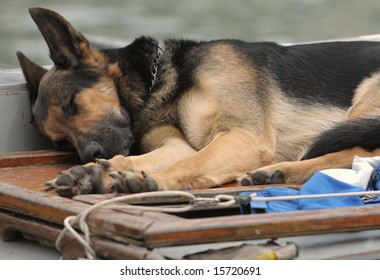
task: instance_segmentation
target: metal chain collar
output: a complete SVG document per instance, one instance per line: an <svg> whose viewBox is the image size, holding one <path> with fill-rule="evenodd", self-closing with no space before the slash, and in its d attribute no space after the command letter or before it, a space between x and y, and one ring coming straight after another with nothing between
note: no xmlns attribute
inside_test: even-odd
<svg viewBox="0 0 380 280"><path fill-rule="evenodd" d="M149 88L149 92L151 92L155 84L157 78L159 63L163 52L162 47L161 49L158 45L156 53L156 57L154 58L153 63L151 67L151 71L152 79L151 84Z"/></svg>

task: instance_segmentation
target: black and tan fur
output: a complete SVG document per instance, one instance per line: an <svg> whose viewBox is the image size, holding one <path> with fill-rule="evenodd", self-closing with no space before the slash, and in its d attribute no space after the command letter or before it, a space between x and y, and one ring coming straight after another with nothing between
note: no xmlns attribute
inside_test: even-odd
<svg viewBox="0 0 380 280"><path fill-rule="evenodd" d="M52 69L46 70L32 62L19 52L18 57L30 89L34 119L40 130L54 142L66 141L73 145L86 165L72 167L47 185L66 197L82 193L103 193L113 188L120 192L210 188L239 179L244 184L292 181L301 182L310 176L311 171L327 166L347 166L353 154L375 154L377 146L359 148L360 143L342 151L337 144L336 153L298 162L305 154L314 157L310 147L315 139L326 133L337 125L348 124L347 119L367 117L377 112L377 76L368 79L380 67L380 42L339 42L299 45L286 47L271 43L248 43L236 40L222 40L203 42L180 40L166 40L161 57L157 41L147 37L139 38L125 48L101 50L91 49L87 40L57 13L40 8L31 8L30 13L47 42L54 65ZM359 88L354 98L355 90L364 78L368 78ZM346 115L353 99L354 104Z"/></svg>

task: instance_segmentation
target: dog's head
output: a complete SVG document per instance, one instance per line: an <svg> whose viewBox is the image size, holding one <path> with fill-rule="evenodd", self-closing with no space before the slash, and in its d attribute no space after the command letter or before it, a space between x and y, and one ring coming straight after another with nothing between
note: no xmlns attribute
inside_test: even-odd
<svg viewBox="0 0 380 280"><path fill-rule="evenodd" d="M30 91L33 118L40 131L54 142L68 141L77 150L83 162L93 161L97 158L110 158L118 154L127 155L132 144L133 138L129 113L121 104L115 80L120 73L120 69L117 63L110 63L105 53L90 48L88 40L80 33L75 30L65 19L55 12L40 8L30 8L30 14L36 23L47 43L54 66L48 70L32 62L21 53L17 54Z"/></svg>

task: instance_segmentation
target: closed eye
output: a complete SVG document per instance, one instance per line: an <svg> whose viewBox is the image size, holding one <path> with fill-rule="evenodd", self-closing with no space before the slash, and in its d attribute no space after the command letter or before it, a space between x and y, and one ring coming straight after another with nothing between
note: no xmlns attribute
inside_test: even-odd
<svg viewBox="0 0 380 280"><path fill-rule="evenodd" d="M78 114L79 110L77 105L75 101L76 95L74 94L73 93L70 97L70 98L69 102L58 106L63 113L67 116L73 116Z"/></svg>
<svg viewBox="0 0 380 280"><path fill-rule="evenodd" d="M70 115L74 115L78 114L78 108L75 102L75 97L77 96L73 95L72 96L70 100L68 110L69 108L68 112L69 110Z"/></svg>

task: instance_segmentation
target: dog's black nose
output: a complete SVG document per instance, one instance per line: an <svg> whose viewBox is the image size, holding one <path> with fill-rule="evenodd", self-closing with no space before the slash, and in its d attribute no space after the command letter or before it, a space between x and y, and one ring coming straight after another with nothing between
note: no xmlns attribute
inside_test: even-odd
<svg viewBox="0 0 380 280"><path fill-rule="evenodd" d="M102 154L103 154L101 146L96 142L94 141L93 141L86 143L84 146L83 153L79 156L81 156L81 160L86 163L89 162L93 162L98 158L102 158Z"/></svg>

